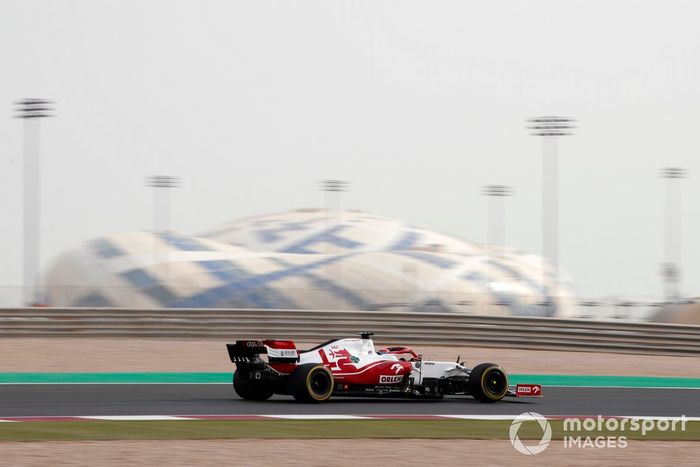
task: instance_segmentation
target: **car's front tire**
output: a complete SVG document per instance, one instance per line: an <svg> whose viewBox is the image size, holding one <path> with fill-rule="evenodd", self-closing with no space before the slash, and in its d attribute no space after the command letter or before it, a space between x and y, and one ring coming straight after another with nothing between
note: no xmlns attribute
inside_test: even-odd
<svg viewBox="0 0 700 467"><path fill-rule="evenodd" d="M252 374L250 373L235 371L233 377L233 386L236 393L243 399L250 400L263 401L269 399L274 393L269 383L251 378Z"/></svg>
<svg viewBox="0 0 700 467"><path fill-rule="evenodd" d="M316 364L304 364L297 367L290 376L290 387L291 393L297 401L308 403L317 403L325 401L329 399L334 389L334 380L332 374L324 365Z"/></svg>
<svg viewBox="0 0 700 467"><path fill-rule="evenodd" d="M506 373L499 365L491 363L483 363L474 367L469 374L468 385L470 391L475 400L482 402L495 402L500 400L507 394L508 388L508 379Z"/></svg>

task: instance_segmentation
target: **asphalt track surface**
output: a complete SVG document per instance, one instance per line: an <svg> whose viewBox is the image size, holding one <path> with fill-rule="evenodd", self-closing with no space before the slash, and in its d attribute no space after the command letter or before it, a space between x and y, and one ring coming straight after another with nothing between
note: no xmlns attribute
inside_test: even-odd
<svg viewBox="0 0 700 467"><path fill-rule="evenodd" d="M668 416L700 416L700 389L608 388L554 387L544 388L544 399L522 399L508 398L493 404L480 403L468 397L450 397L440 401L354 398L335 398L323 404L301 404L286 396L276 396L265 402L243 401L236 396L230 384L12 384L0 386L0 417L37 416L154 415L296 415L300 414L355 415L516 415L529 410L545 415Z"/></svg>

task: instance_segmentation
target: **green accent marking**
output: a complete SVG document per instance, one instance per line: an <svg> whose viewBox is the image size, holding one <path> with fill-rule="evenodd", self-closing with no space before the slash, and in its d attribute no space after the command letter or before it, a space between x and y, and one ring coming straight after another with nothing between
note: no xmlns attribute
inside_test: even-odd
<svg viewBox="0 0 700 467"><path fill-rule="evenodd" d="M541 384L544 386L595 387L617 387L640 388L660 387L669 388L692 388L696 389L700 388L700 378L682 377L638 376L592 375L548 375L514 374L509 376L509 382L512 384L524 383Z"/></svg>
<svg viewBox="0 0 700 467"><path fill-rule="evenodd" d="M75 384L79 383L90 384L143 384L166 383L195 384L232 383L232 373L190 372L117 372L67 373L41 373L17 372L15 373L0 373L0 384Z"/></svg>
<svg viewBox="0 0 700 467"><path fill-rule="evenodd" d="M230 384L232 380L232 373L204 372L123 372L59 373L14 372L16 373L0 373L0 384L186 384ZM541 384L545 386L592 387L618 387L641 388L655 387L700 389L700 378L679 377L641 376L583 375L557 375L511 374L508 381L512 384L524 383Z"/></svg>

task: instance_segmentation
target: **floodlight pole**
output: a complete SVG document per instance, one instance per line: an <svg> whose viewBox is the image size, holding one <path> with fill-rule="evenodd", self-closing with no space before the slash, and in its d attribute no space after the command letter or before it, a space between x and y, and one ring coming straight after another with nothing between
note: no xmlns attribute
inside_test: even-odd
<svg viewBox="0 0 700 467"><path fill-rule="evenodd" d="M169 223L170 219L170 189L175 188L180 186L180 181L177 177L162 175L155 175L147 178L146 185L154 189L153 206L153 266L155 267L158 263L158 242L159 224L158 220L159 202L159 192L163 192L164 196L162 200L164 205L163 225L160 228L160 233L167 234L170 229ZM165 266L164 274L166 283L169 282L169 266L167 263L167 257L162 259Z"/></svg>
<svg viewBox="0 0 700 467"><path fill-rule="evenodd" d="M325 194L325 206L326 210L330 210L330 193L338 193L337 198L338 210L340 210L340 193L347 191L348 186L348 182L341 180L324 180L320 182L321 189Z"/></svg>
<svg viewBox="0 0 700 467"><path fill-rule="evenodd" d="M155 175L148 178L146 182L147 186L154 188L153 217L153 230L154 234L159 232L158 217L159 206L158 197L159 189L164 188L164 200L163 198L164 208L163 225L160 230L161 232L166 233L169 231L170 205L169 192L171 188L176 188L180 186L180 181L177 177L162 175Z"/></svg>
<svg viewBox="0 0 700 467"><path fill-rule="evenodd" d="M559 256L558 243L559 239L558 214L559 209L558 194L558 137L570 135L573 128L574 119L565 117L549 116L528 119L528 129L532 130L532 136L542 136L542 248L543 259L542 270L543 289L546 283L546 261L549 260L553 269L553 288L548 296L544 296L544 300L547 305L555 305L559 292ZM554 298L554 303L550 303L550 297Z"/></svg>
<svg viewBox="0 0 700 467"><path fill-rule="evenodd" d="M487 185L482 188L482 194L488 198L488 216L487 239L488 244L487 251L487 257L491 263L493 257L503 257L505 250L505 237L504 204L504 197L512 195L512 188L504 185ZM490 274L488 272L492 266L490 264L485 267L486 275L486 286L487 290L492 291Z"/></svg>
<svg viewBox="0 0 700 467"><path fill-rule="evenodd" d="M342 180L324 180L320 182L320 187L324 194L325 214L328 225L331 217L329 216L331 207L331 194L337 194L336 200L339 222L342 221L341 198L341 193L347 191L349 183Z"/></svg>
<svg viewBox="0 0 700 467"><path fill-rule="evenodd" d="M15 117L24 120L23 131L23 264L23 304L29 306L42 305L40 273L40 157L40 119L52 117L53 107L53 102L45 99L26 98L15 102Z"/></svg>
<svg viewBox="0 0 700 467"><path fill-rule="evenodd" d="M330 248L328 240L328 235L330 227L331 194L337 194L336 198L338 218L338 224L342 223L341 193L347 191L349 183L342 180L324 180L320 182L320 187L324 194L325 213L326 223L324 243L324 250L327 258L330 252ZM337 271L337 281L339 285L341 281L341 270L339 264L336 269ZM328 269L324 267L327 276Z"/></svg>
<svg viewBox="0 0 700 467"><path fill-rule="evenodd" d="M498 256L502 256L505 249L505 223L504 198L512 195L513 191L511 187L503 185L487 185L482 188L482 194L488 197L488 243L491 248L498 247Z"/></svg>
<svg viewBox="0 0 700 467"><path fill-rule="evenodd" d="M662 169L660 175L665 181L665 191L664 262L661 267L661 273L664 284L664 293L666 302L671 303L675 302L681 298L680 284L681 278L681 228L682 224L680 180L686 177L687 171L678 167L667 167Z"/></svg>

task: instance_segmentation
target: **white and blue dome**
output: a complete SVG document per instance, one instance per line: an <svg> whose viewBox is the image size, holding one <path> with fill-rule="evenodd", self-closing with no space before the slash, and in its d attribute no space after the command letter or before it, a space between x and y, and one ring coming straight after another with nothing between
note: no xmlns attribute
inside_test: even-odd
<svg viewBox="0 0 700 467"><path fill-rule="evenodd" d="M52 306L122 306L127 307L337 309L432 311L526 315L566 315L573 309L573 301L568 288L560 284L557 288L551 270L544 270L540 256L515 252L501 247L485 247L432 231L410 227L399 221L356 211L328 211L320 209L303 209L283 213L245 218L196 236L162 233L135 232L112 235L95 240L61 257L47 274L46 285L47 303ZM557 297L550 297L550 290L558 290Z"/></svg>

